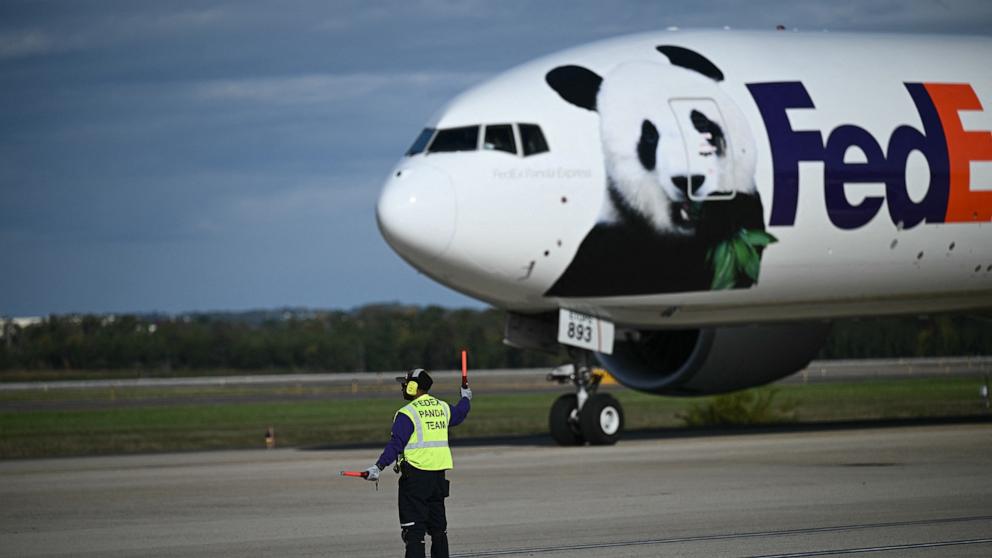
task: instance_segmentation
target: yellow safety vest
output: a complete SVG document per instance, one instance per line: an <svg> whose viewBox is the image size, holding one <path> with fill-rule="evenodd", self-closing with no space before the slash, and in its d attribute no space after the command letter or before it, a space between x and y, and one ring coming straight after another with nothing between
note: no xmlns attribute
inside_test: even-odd
<svg viewBox="0 0 992 558"><path fill-rule="evenodd" d="M451 414L450 406L445 402L435 398L428 394L424 394L397 411L395 418L402 413L410 419L414 426L414 430L409 439L403 453L404 459L417 469L433 471L453 469L453 462L448 443L448 426Z"/></svg>

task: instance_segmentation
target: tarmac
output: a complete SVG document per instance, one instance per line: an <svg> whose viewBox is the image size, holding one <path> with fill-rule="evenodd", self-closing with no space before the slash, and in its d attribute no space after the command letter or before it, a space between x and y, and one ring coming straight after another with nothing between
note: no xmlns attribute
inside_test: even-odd
<svg viewBox="0 0 992 558"><path fill-rule="evenodd" d="M455 470L450 472L449 531L453 557L523 556L626 557L786 557L868 555L881 557L992 556L992 423L807 431L767 431L746 434L643 438L622 441L614 447L560 448L531 440L503 445L465 446L454 442ZM57 459L0 462L0 556L280 556L401 557L402 551L396 509L396 475L386 471L380 484L338 476L344 469L364 469L378 457L377 449L302 450L270 450Z"/></svg>

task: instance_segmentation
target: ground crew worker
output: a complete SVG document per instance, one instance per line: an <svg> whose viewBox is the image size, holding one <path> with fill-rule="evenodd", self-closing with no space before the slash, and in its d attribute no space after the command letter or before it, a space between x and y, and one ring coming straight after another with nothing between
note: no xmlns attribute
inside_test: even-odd
<svg viewBox="0 0 992 558"><path fill-rule="evenodd" d="M445 471L453 467L451 452L448 446L448 428L460 424L469 413L472 391L466 386L461 387L461 400L453 407L427 393L434 382L424 369L413 369L406 376L396 378L402 385L403 398L411 402L395 413L390 440L376 463L366 470L370 481L377 480L381 472L395 460L401 472L398 501L401 536L406 546L406 558L425 558L425 533L431 536L431 558L448 558L447 526L444 499L449 495L449 482L445 478Z"/></svg>

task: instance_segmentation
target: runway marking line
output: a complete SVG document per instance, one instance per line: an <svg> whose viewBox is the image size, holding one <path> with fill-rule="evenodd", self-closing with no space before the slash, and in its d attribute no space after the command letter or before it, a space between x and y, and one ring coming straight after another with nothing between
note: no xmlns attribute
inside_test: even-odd
<svg viewBox="0 0 992 558"><path fill-rule="evenodd" d="M927 543L915 543L896 545L844 549L812 551L782 554L752 556L747 558L801 558L834 555L868 553L907 549L932 548L941 547L992 543L992 538L986 538L982 539L970 539L943 541L939 541Z"/></svg>
<svg viewBox="0 0 992 558"><path fill-rule="evenodd" d="M704 535L658 539L652 539L583 544L481 551L451 554L451 558L481 558L495 556L505 556L624 547L750 538L772 537L884 528L971 522L992 520L992 516L970 516L963 517L865 524L861 524L768 531ZM782 554L754 556L748 558L795 558L819 556L876 552L891 550L992 543L992 538L985 539L968 539L888 546L812 551Z"/></svg>

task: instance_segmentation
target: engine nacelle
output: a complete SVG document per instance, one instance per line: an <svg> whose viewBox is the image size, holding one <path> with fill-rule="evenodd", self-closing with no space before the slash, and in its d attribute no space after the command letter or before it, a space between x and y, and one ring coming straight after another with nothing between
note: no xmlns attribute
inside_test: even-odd
<svg viewBox="0 0 992 558"><path fill-rule="evenodd" d="M794 373L805 367L818 352L830 330L830 323L815 322L719 327L691 330L655 330L618 332L612 355L596 354L599 361L620 382L630 388L657 394L692 396L724 393L766 384Z"/></svg>

